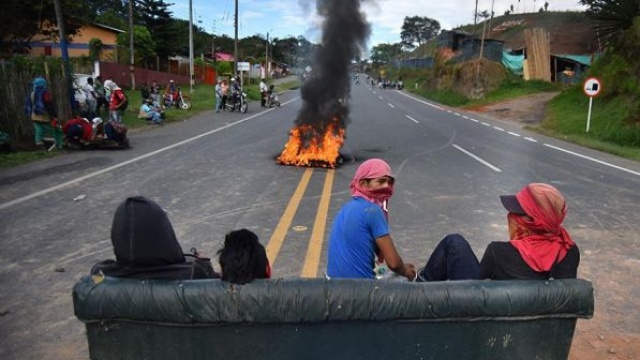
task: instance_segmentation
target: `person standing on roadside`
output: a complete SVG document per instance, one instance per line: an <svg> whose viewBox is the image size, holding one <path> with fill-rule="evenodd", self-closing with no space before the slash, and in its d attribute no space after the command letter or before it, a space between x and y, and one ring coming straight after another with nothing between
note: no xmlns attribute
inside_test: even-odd
<svg viewBox="0 0 640 360"><path fill-rule="evenodd" d="M101 76L96 76L94 83L94 89L97 96L96 99L96 113L99 117L100 111L103 106L108 110L109 103L106 98L106 92L102 80Z"/></svg>
<svg viewBox="0 0 640 360"><path fill-rule="evenodd" d="M150 95L153 100L154 104L155 103L161 104L160 99L160 87L157 82L156 80L153 80L149 90L150 90Z"/></svg>
<svg viewBox="0 0 640 360"><path fill-rule="evenodd" d="M58 150L62 149L63 143L63 133L57 119L57 113L54 106L51 94L47 89L47 83L45 79L41 77L37 77L32 81L33 89L27 95L25 103L25 114L30 116L34 126L35 138L35 142L37 146L43 147L46 152L54 148L45 146L44 140L45 136L52 136L54 139L54 145Z"/></svg>
<svg viewBox="0 0 640 360"><path fill-rule="evenodd" d="M128 102L126 97L122 90L115 82L111 80L107 80L104 85L106 89L108 89L110 93L109 114L109 118L110 120L118 123L122 123L122 113L127 108Z"/></svg>
<svg viewBox="0 0 640 360"><path fill-rule="evenodd" d="M97 94L94 87L93 80L91 77L89 77L86 84L84 89L86 97L86 100L88 108L87 118L92 119L98 115L96 115L97 109Z"/></svg>
<svg viewBox="0 0 640 360"><path fill-rule="evenodd" d="M374 158L363 162L358 168L350 184L352 199L343 205L333 222L329 243L328 256L327 275L332 278L375 278L374 268L376 263L376 256L378 264L385 261L389 269L413 282L416 276L416 269L413 264L405 263L399 254L390 235L387 203L393 194L394 182L390 166L383 160Z"/></svg>
<svg viewBox="0 0 640 360"><path fill-rule="evenodd" d="M228 100L228 91L229 87L227 82L226 80L222 80L221 85L221 89L222 99L221 108L224 112L226 109L226 104Z"/></svg>
<svg viewBox="0 0 640 360"><path fill-rule="evenodd" d="M218 79L217 83L215 87L215 93L216 101L215 108L217 113L219 113L221 108L222 100L222 80Z"/></svg>
<svg viewBox="0 0 640 360"><path fill-rule="evenodd" d="M261 94L261 107L265 107L266 105L266 100L268 95L269 89L265 82L265 80L266 79L262 78L259 84L259 90Z"/></svg>

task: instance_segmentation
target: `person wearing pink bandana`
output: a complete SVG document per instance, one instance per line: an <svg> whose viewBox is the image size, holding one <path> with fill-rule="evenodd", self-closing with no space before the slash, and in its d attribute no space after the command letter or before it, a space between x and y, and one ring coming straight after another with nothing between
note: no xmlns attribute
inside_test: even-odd
<svg viewBox="0 0 640 360"><path fill-rule="evenodd" d="M580 259L579 249L569 234L562 225L567 212L565 200L561 193L553 186L542 183L530 183L515 195L504 195L500 197L503 205L509 212L507 216L510 241L506 242L496 241L488 245L480 264L480 277L484 279L523 279L576 278Z"/></svg>
<svg viewBox="0 0 640 360"><path fill-rule="evenodd" d="M384 161L380 159L371 159L362 163L358 168L350 184L352 199L343 206L334 220L329 242L327 276L334 278L375 278L374 268L377 255L377 262L386 261L388 267L394 272L410 280L414 280L416 276L416 270L414 265L403 261L395 247L389 231L388 220L388 202L393 194L394 182L390 166Z"/></svg>
<svg viewBox="0 0 640 360"><path fill-rule="evenodd" d="M515 195L500 195L501 203L509 212L507 216L510 241L494 241L488 245L479 264L466 239L458 234L451 234L441 241L432 254L426 266L418 272L418 281L429 281L475 279L507 280L511 279L530 280L556 278L576 278L580 257L578 248L562 225L567 210L564 197L555 187L542 183L530 183Z"/></svg>

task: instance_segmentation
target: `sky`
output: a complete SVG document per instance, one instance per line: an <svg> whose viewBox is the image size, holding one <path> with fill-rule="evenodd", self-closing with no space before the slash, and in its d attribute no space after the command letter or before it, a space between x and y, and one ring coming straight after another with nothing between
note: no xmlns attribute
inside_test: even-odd
<svg viewBox="0 0 640 360"><path fill-rule="evenodd" d="M362 0L362 9L372 26L371 34L367 45L369 49L380 43L400 43L400 33L404 18L408 16L417 16L428 17L439 21L443 30L451 29L459 26L473 23L475 0ZM315 14L315 0L238 0L239 16L238 37L242 38L258 34L264 38L268 32L270 39L302 35L312 42L319 42L321 35L320 28L323 19ZM209 33L213 32L217 35L225 34L234 38L234 14L235 0L192 0L193 22ZM532 12L544 6L545 0L478 0L478 11L490 10L493 5L496 16L501 15L513 4L515 13ZM546 0L549 4L548 11L582 11L586 8L578 4L578 0ZM169 8L174 17L189 20L189 0L165 0L166 3L174 3Z"/></svg>

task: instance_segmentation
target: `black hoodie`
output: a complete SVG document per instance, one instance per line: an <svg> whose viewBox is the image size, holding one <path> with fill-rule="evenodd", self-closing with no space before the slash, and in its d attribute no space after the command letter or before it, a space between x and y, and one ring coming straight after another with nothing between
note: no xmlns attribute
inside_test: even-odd
<svg viewBox="0 0 640 360"><path fill-rule="evenodd" d="M127 198L116 210L112 224L111 237L116 260L107 260L94 265L91 271L92 276L101 272L106 276L121 277L141 279L194 279L194 261L187 261L179 244L171 224L163 209L153 201L141 196Z"/></svg>

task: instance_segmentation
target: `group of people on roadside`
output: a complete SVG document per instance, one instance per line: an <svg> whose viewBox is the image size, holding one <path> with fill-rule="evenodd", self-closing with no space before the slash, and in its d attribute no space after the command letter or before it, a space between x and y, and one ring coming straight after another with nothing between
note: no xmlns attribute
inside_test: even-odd
<svg viewBox="0 0 640 360"><path fill-rule="evenodd" d="M86 144L99 137L119 141L126 135L126 129L122 124L122 111L127 107L127 99L123 92L112 79L108 79L102 85L100 76L97 76L95 84L92 78L88 78L86 89L88 109L88 118L80 115L66 121L59 121L51 92L47 89L47 81L42 77L36 77L32 82L32 87L26 96L24 110L26 115L30 117L34 126L35 146L42 147L47 151L63 148L66 139L67 143ZM104 101L108 101L109 107L109 117L107 123L103 125L103 119L99 117L100 107L103 102L100 89L105 89ZM53 138L54 144L50 146L44 144L47 137Z"/></svg>
<svg viewBox="0 0 640 360"><path fill-rule="evenodd" d="M215 97L216 101L215 105L215 109L217 113L221 111L226 111L227 107L227 104L233 105L237 103L239 100L242 89L241 81L240 76L234 76L236 77L231 77L229 81L223 78L218 78L215 88Z"/></svg>
<svg viewBox="0 0 640 360"><path fill-rule="evenodd" d="M424 267L418 268L412 263L405 262L397 250L390 234L388 219L388 202L393 194L395 183L390 166L382 159L369 159L359 166L350 184L352 199L344 204L334 219L329 239L327 273L327 278L351 278L374 279L377 264L385 263L391 271L411 281L423 282L434 281L481 279L505 280L512 279L551 279L576 278L580 257L578 247L562 225L567 209L564 197L555 187L544 183L532 183L525 186L516 195L501 195L500 199L507 212L509 241L493 241L487 247L481 260L476 257L468 241L459 234L449 234L437 244ZM117 209L114 217L111 234L116 260L102 261L92 268L92 274L121 277L186 279L203 278L221 278L232 283L245 284L255 279L267 279L271 277L271 268L264 248L255 233L245 229L228 232L225 237L223 249L218 252L221 275L214 271L208 258L202 258L193 248L191 254L184 255L164 210L154 202L143 197L132 197L125 200Z"/></svg>

